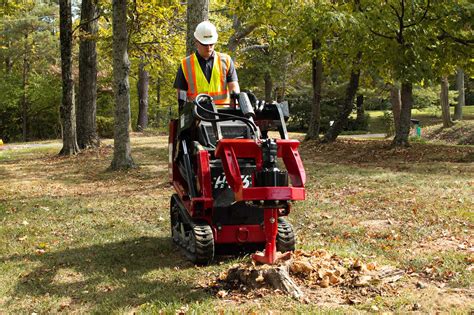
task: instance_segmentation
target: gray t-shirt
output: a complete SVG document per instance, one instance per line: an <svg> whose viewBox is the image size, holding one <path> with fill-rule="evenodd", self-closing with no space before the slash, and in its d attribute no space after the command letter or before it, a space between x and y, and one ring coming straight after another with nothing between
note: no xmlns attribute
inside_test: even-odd
<svg viewBox="0 0 474 315"><path fill-rule="evenodd" d="M216 53L214 52L211 57L207 60L201 57L196 50L196 55L200 66L208 82L210 82L210 78L211 78L214 59ZM189 90L188 89L188 84L184 75L181 64L178 69L174 83L174 88L185 91ZM226 81L227 83L231 82L238 81L237 75L233 61L231 59L229 70L227 74Z"/></svg>

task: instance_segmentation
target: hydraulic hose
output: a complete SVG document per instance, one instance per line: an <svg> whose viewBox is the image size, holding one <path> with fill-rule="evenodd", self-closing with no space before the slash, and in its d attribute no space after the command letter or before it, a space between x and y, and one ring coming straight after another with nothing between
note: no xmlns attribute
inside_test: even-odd
<svg viewBox="0 0 474 315"><path fill-rule="evenodd" d="M210 122L217 122L237 120L244 122L252 131L255 136L257 132L257 128L254 122L253 122L247 118L242 117L230 114L211 111L205 108L200 104L201 98L207 98L211 99L210 95L204 94L199 94L193 102L202 110L207 113L214 115L226 117L227 118L219 118L215 119L202 117L197 111L196 107L193 108L193 115L203 121Z"/></svg>

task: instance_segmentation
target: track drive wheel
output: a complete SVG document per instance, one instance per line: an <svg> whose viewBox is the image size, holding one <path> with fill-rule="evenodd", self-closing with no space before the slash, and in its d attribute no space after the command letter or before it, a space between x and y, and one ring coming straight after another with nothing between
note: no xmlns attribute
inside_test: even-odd
<svg viewBox="0 0 474 315"><path fill-rule="evenodd" d="M296 242L293 228L291 224L283 218L279 217L278 220L278 233L276 239L276 243L277 251L283 252L294 251Z"/></svg>
<svg viewBox="0 0 474 315"><path fill-rule="evenodd" d="M186 211L180 208L179 204L172 199L170 207L171 236L174 243L181 247L188 259L194 263L200 265L208 264L213 260L215 251L214 242L214 238L212 228L207 223L203 222L195 223L189 216Z"/></svg>
<svg viewBox="0 0 474 315"><path fill-rule="evenodd" d="M204 264L208 264L214 259L214 255L215 249L213 232L210 226L206 223L196 223L192 229L192 234L189 246L189 250L191 255L191 260L195 263L200 265Z"/></svg>

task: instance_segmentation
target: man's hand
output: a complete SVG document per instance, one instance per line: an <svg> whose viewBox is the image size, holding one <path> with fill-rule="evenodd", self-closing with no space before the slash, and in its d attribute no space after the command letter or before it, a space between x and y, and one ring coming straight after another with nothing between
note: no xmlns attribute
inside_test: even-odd
<svg viewBox="0 0 474 315"><path fill-rule="evenodd" d="M231 93L233 92L238 94L239 92L240 94L240 87L238 81L232 81L234 82L229 82L228 84L229 92Z"/></svg>

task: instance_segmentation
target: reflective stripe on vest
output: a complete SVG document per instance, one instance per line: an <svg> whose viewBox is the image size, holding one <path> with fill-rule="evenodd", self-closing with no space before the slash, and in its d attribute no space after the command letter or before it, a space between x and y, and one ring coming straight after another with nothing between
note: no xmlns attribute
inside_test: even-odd
<svg viewBox="0 0 474 315"><path fill-rule="evenodd" d="M195 53L187 57L182 60L182 67L188 86L187 97L189 101L194 100L197 95L201 93L205 93L212 96L216 105L230 104L230 99L227 87L227 83L226 81L228 70L230 66L230 56L220 53L215 52L215 58L211 74L210 82L208 82L199 64L197 57Z"/></svg>

